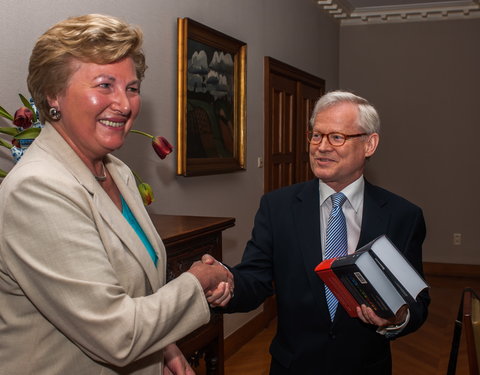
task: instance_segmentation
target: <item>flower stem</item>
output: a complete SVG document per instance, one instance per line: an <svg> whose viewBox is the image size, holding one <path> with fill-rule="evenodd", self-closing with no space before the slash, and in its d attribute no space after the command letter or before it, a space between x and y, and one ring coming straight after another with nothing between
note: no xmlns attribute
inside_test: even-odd
<svg viewBox="0 0 480 375"><path fill-rule="evenodd" d="M0 138L0 145L5 147L9 149L10 149L14 146L13 145L7 142Z"/></svg>
<svg viewBox="0 0 480 375"><path fill-rule="evenodd" d="M132 173L133 173L135 178L139 184L142 183L143 183L143 181L139 175L132 169L131 168Z"/></svg>
<svg viewBox="0 0 480 375"><path fill-rule="evenodd" d="M130 132L138 134L143 135L152 139L154 138L153 136L145 132L139 130L131 129Z"/></svg>

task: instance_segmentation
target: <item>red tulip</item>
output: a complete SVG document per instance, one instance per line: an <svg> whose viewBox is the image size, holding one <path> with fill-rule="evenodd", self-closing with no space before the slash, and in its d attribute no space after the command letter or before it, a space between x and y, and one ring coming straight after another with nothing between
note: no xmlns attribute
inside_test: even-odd
<svg viewBox="0 0 480 375"><path fill-rule="evenodd" d="M15 112L14 117L13 124L24 129L25 129L29 128L32 124L33 120L33 114L29 108L25 107L21 107Z"/></svg>
<svg viewBox="0 0 480 375"><path fill-rule="evenodd" d="M145 206L149 205L154 201L154 197L152 189L150 185L142 182L137 186Z"/></svg>
<svg viewBox="0 0 480 375"><path fill-rule="evenodd" d="M169 154L173 151L173 147L167 140L167 139L161 136L157 136L152 138L152 145L155 151L160 158L163 159Z"/></svg>

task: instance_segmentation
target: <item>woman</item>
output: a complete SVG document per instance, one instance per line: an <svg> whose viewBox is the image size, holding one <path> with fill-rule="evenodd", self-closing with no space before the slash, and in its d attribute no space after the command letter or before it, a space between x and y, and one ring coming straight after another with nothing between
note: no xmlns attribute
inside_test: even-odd
<svg viewBox="0 0 480 375"><path fill-rule="evenodd" d="M208 302L223 305L230 299L229 273L221 265L211 266L195 263L190 270L165 285L166 258L164 247L144 207L129 168L109 153L121 147L140 109L140 84L147 66L141 49L142 31L115 18L101 15L87 15L66 20L55 25L39 38L32 52L29 68L28 86L46 126L25 155L0 186L0 374L18 374L194 374L174 342L207 322L210 317Z"/></svg>

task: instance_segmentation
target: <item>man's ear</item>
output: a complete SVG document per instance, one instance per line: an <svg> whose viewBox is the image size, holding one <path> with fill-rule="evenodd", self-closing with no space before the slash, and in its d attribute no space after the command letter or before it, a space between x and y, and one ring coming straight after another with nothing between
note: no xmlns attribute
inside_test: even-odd
<svg viewBox="0 0 480 375"><path fill-rule="evenodd" d="M367 135L368 137L367 141L365 143L365 157L368 158L372 156L374 154L379 143L379 134L377 133L373 133L369 135Z"/></svg>

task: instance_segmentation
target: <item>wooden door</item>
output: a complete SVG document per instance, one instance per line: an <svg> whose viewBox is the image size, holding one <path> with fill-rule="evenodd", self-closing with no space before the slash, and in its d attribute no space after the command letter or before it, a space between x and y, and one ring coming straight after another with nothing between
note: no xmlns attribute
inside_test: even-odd
<svg viewBox="0 0 480 375"><path fill-rule="evenodd" d="M313 177L309 164L308 149L305 133L308 129L309 119L315 102L324 92L326 82L322 79L283 63L270 57L265 57L265 119L264 134L265 138L264 163L264 191L267 192L285 186L310 179Z"/></svg>
<svg viewBox="0 0 480 375"><path fill-rule="evenodd" d="M267 192L299 182L306 181L314 177L310 167L308 152L308 144L305 134L309 127L309 121L315 102L325 91L325 81L322 79L283 63L270 57L265 57L265 99L264 117L264 191ZM263 313L267 322L276 317L275 295L265 301Z"/></svg>

